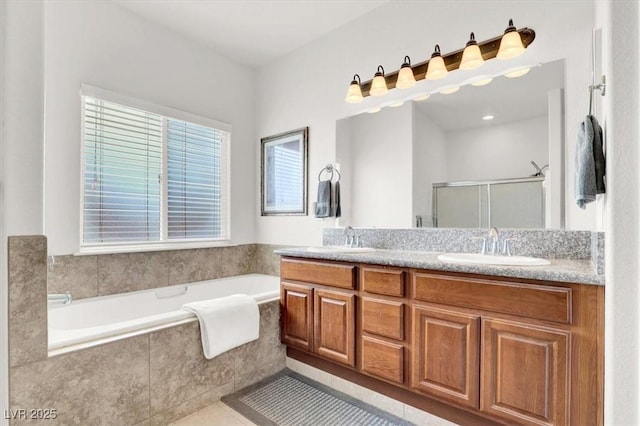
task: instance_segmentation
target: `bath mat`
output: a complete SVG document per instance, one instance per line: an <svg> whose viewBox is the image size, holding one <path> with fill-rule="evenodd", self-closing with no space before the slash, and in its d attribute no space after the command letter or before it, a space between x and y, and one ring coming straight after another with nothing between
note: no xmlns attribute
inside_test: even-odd
<svg viewBox="0 0 640 426"><path fill-rule="evenodd" d="M254 385L222 398L223 402L255 423L261 426L383 426L411 426L412 424L399 418L356 399L325 386L289 370L285 370Z"/></svg>

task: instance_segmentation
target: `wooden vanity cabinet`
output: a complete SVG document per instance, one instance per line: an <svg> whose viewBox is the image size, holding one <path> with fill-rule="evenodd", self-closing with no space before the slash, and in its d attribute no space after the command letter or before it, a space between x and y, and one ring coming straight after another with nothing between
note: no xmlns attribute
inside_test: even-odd
<svg viewBox="0 0 640 426"><path fill-rule="evenodd" d="M336 263L317 262L292 259L282 259L281 264L281 340L284 344L314 353L327 359L351 367L355 367L355 266Z"/></svg>
<svg viewBox="0 0 640 426"><path fill-rule="evenodd" d="M408 328L409 321L408 314L407 283L408 270L397 268L386 268L381 266L359 265L360 296L359 301L359 367L362 372L370 376L397 384L403 385L407 382L408 360L407 356L409 343Z"/></svg>
<svg viewBox="0 0 640 426"><path fill-rule="evenodd" d="M281 264L282 343L317 357L298 358L320 366L324 361L329 371L427 410L461 424L492 423L534 425L603 425L603 322L604 288L600 286L533 281L372 265L295 259L284 257Z"/></svg>

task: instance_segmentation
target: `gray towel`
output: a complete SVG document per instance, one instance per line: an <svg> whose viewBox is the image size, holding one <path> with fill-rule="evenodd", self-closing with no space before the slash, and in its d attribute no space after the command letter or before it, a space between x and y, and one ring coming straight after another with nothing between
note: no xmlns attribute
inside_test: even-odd
<svg viewBox="0 0 640 426"><path fill-rule="evenodd" d="M605 193L605 179L606 165L603 146L603 131L595 116L590 116L594 133L593 149L595 170L596 188L596 194L601 194Z"/></svg>
<svg viewBox="0 0 640 426"><path fill-rule="evenodd" d="M596 177L594 155L594 133L593 124L591 119L588 115L585 120L580 124L578 131L578 137L575 154L575 196L577 205L582 209L586 209L586 204L595 200L596 190Z"/></svg>
<svg viewBox="0 0 640 426"><path fill-rule="evenodd" d="M318 186L317 201L315 213L315 217L320 218L331 217L331 181L329 180L319 181Z"/></svg>

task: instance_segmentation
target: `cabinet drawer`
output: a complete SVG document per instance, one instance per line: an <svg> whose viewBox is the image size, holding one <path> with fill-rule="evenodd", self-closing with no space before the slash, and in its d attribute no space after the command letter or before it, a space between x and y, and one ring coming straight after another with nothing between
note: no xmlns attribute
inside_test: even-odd
<svg viewBox="0 0 640 426"><path fill-rule="evenodd" d="M363 331L390 338L400 340L404 340L404 304L400 302L396 302L362 297L362 327Z"/></svg>
<svg viewBox="0 0 640 426"><path fill-rule="evenodd" d="M401 270L385 269L365 267L361 267L361 274L362 290L369 293L400 297L404 297L405 293L405 272Z"/></svg>
<svg viewBox="0 0 640 426"><path fill-rule="evenodd" d="M400 383L404 383L404 350L403 345L386 342L365 336L362 336L362 370L367 373L393 382Z"/></svg>
<svg viewBox="0 0 640 426"><path fill-rule="evenodd" d="M353 265L330 263L324 263L287 259L281 259L281 271L280 275L283 280L289 280L306 282L337 287L351 289L355 289L355 273L356 267Z"/></svg>
<svg viewBox="0 0 640 426"><path fill-rule="evenodd" d="M564 323L571 323L571 289L567 288L513 283L501 283L485 280L453 277L424 273L413 273L413 292L415 300L472 308Z"/></svg>

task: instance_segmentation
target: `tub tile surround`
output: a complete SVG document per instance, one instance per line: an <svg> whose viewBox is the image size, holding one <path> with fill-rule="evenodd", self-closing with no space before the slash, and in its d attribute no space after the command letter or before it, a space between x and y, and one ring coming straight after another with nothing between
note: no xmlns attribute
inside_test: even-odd
<svg viewBox="0 0 640 426"><path fill-rule="evenodd" d="M260 338L207 361L202 352L199 325L196 321L48 358L47 345L47 307L46 303L47 281L47 246L45 237L11 237L9 241L9 293L15 302L10 305L10 409L55 408L59 417L55 420L47 420L47 424L135 425L165 425L211 404L220 398L277 372L285 367L285 350L279 340L279 300L260 304ZM93 275L91 261L70 258L56 261L66 275L81 279ZM251 261L238 260L231 263L229 257L242 255L245 249L234 249L219 258L232 264L222 272L228 273L236 268L253 268ZM133 273L145 274L155 262L167 262L163 254L142 258L142 266L132 268ZM12 425L30 424L31 420L11 420ZM132 265L137 256L130 256L124 265ZM116 268L117 260L108 260L110 268ZM59 271L59 277L48 281L55 283L63 276ZM109 277L116 277L112 270Z"/></svg>
<svg viewBox="0 0 640 426"><path fill-rule="evenodd" d="M10 366L15 366L47 358L47 288L41 284L47 280L47 242L44 236L25 236L23 237L8 237L8 271L9 289L8 293L9 341L9 352Z"/></svg>
<svg viewBox="0 0 640 426"><path fill-rule="evenodd" d="M279 257L272 252L282 246L255 244L247 244L237 246L153 252L91 255L83 256L64 255L55 257L55 265L48 275L48 293L57 293L70 292L75 300L92 297L142 290L171 285L183 284L252 273L259 273L279 276Z"/></svg>

